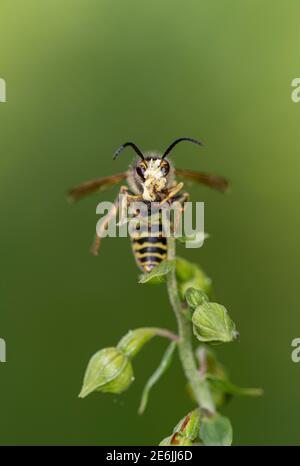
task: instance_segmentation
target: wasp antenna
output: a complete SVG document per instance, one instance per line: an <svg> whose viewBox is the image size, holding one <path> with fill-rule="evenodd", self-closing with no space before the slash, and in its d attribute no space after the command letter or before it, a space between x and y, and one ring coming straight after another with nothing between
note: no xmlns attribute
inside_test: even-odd
<svg viewBox="0 0 300 466"><path fill-rule="evenodd" d="M113 160L117 159L121 153L125 148L129 146L133 148L136 153L144 160L144 156L142 152L140 150L134 143L130 142L125 142L127 143L122 144L117 150L114 155Z"/></svg>
<svg viewBox="0 0 300 466"><path fill-rule="evenodd" d="M167 154L180 142L184 141L188 141L194 143L198 145L203 145L202 142L199 141L195 139L187 137L182 137L177 139L166 149L166 150L163 155L162 158L166 157Z"/></svg>

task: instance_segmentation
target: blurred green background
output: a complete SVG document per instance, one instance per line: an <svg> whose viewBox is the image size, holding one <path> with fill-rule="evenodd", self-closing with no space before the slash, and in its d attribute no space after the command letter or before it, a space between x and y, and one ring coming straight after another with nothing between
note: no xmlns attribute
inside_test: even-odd
<svg viewBox="0 0 300 466"><path fill-rule="evenodd" d="M176 328L164 286L153 287L137 285L138 274L127 239L105 239L97 259L88 254L96 223L96 202L115 198L116 188L71 206L65 200L66 189L79 182L125 170L133 155L129 152L113 163L112 154L121 143L132 139L143 149L163 149L177 136L199 137L206 146L200 150L189 144L178 147L171 157L178 166L221 174L231 179L232 191L226 197L198 186L191 187L192 199L205 201L206 230L212 235L202 249L187 250L181 246L179 254L200 264L213 279L217 300L227 306L241 334L240 342L218 347L218 355L230 370L233 381L244 386L263 386L266 395L260 399L235 398L223 411L232 419L235 444L299 444L300 400L300 366L291 362L291 339L300 336L299 289L299 180L300 106L291 101L291 80L300 75L299 44L300 3L296 0L188 0L142 1L134 0L0 0L0 77L7 81L7 103L0 105L1 292L0 335L7 343L7 364L0 364L0 444L93 444L120 445L157 444L192 406L185 392L181 367L177 360L153 391L148 409L142 418L136 413L143 384L156 366L167 343L159 340L149 343L135 361L136 381L124 396L93 395L82 401L77 398L88 359L98 349L115 344L128 329L148 325Z"/></svg>

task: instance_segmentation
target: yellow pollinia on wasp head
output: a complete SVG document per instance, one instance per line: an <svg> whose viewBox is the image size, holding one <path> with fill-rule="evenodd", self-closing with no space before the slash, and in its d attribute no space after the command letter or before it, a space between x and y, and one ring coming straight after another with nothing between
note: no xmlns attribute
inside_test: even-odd
<svg viewBox="0 0 300 466"><path fill-rule="evenodd" d="M135 202L143 202L150 212L152 203L159 203L159 206L166 205L171 205L176 202L184 209L184 205L189 197L188 193L183 191L184 184L175 179L179 176L203 184L223 192L229 187L227 181L222 177L200 172L196 172L184 169L175 169L167 156L179 142L187 141L201 146L201 141L187 137L183 137L175 140L165 151L162 155L156 152L143 153L134 143L128 142L120 146L113 157L115 161L126 147L132 148L138 157L126 172L87 182L70 190L69 195L70 199L75 201L88 194L102 190L117 183L127 181L127 185L121 186L118 197L115 201L111 210L102 226L103 230L107 227L110 220L117 216L120 205L120 193L125 198L127 206ZM137 264L144 273L149 272L158 264L167 257L167 238L159 215L154 224L143 225L138 232L132 238L133 251ZM97 231L96 237L91 250L94 255L98 254L102 232Z"/></svg>

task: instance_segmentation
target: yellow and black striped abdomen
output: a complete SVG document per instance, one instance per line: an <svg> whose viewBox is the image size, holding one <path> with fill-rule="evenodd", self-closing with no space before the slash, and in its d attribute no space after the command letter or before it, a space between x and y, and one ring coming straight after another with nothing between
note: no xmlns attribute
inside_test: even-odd
<svg viewBox="0 0 300 466"><path fill-rule="evenodd" d="M144 273L150 272L154 267L167 258L167 238L159 235L155 236L142 236L138 238L134 238L132 242L134 256L139 267Z"/></svg>

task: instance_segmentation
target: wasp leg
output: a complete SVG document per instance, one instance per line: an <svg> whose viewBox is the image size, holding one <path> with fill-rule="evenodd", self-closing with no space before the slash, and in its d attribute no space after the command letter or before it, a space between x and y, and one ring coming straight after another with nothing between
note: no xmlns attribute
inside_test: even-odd
<svg viewBox="0 0 300 466"><path fill-rule="evenodd" d="M111 220L115 217L116 217L119 209L119 194L118 196L114 202L112 207L108 214L107 215L104 222L101 225L100 231L97 231L95 237L94 241L90 249L90 252L95 256L99 255L98 254L99 249L102 237L102 233L104 232L108 225Z"/></svg>
<svg viewBox="0 0 300 466"><path fill-rule="evenodd" d="M185 203L189 200L190 196L189 193L186 192L174 197L172 201L176 204L175 205L177 209L172 230L173 233L177 230L179 223L181 220L182 213L184 212L185 208Z"/></svg>
<svg viewBox="0 0 300 466"><path fill-rule="evenodd" d="M183 212L185 208L185 204L190 198L190 194L186 192L185 192L177 196L175 196L172 200L172 202L177 202L181 204L181 208Z"/></svg>
<svg viewBox="0 0 300 466"><path fill-rule="evenodd" d="M181 181L181 183L179 183L168 192L166 197L160 202L160 205L162 205L167 202L171 200L172 200L179 191L181 191L184 185Z"/></svg>
<svg viewBox="0 0 300 466"><path fill-rule="evenodd" d="M128 202L135 201L143 200L143 198L142 194L138 194L136 195L131 193L127 187L128 186L121 186L120 190L120 194L126 196Z"/></svg>
<svg viewBox="0 0 300 466"><path fill-rule="evenodd" d="M120 219L117 226L121 226L127 223L129 220L127 217L127 210L129 205L133 202L140 201L143 199L141 194L135 195L130 192L129 191L127 187L128 186L121 186L119 195L122 196L120 200L119 206L120 212Z"/></svg>

